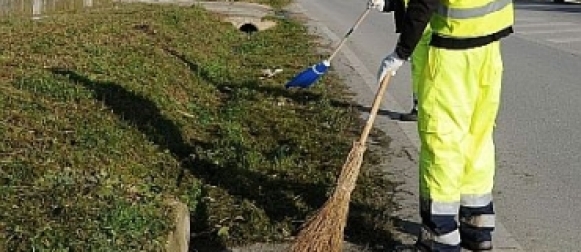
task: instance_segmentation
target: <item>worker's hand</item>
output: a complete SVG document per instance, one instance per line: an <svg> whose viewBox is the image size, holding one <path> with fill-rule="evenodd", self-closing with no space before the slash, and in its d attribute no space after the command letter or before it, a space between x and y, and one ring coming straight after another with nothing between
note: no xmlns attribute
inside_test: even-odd
<svg viewBox="0 0 581 252"><path fill-rule="evenodd" d="M378 81L382 81L385 76L389 73L393 76L395 76L396 72L405 62L405 60L400 58L395 52L393 52L385 57L382 62L379 69L378 74Z"/></svg>
<svg viewBox="0 0 581 252"><path fill-rule="evenodd" d="M395 76L396 72L405 62L405 60L400 58L399 57L395 52L394 52L384 58L380 66L378 73L378 82L381 82L385 76L389 73L393 76Z"/></svg>
<svg viewBox="0 0 581 252"><path fill-rule="evenodd" d="M368 3L368 7L374 9L379 10L377 11L383 12L385 5L385 1L387 0L369 0Z"/></svg>

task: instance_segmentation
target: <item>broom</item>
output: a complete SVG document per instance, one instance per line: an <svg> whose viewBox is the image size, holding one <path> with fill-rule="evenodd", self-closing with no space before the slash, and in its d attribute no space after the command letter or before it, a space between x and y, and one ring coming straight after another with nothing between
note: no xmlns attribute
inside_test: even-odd
<svg viewBox="0 0 581 252"><path fill-rule="evenodd" d="M354 142L351 150L343 166L340 174L338 178L336 187L332 195L327 201L317 214L304 223L295 241L290 248L289 252L342 252L344 230L349 209L351 194L356 185L356 181L360 171L366 146L366 142L378 111L383 97L388 85L391 74L389 72L381 83L374 99L373 105L365 126L361 134L359 141Z"/></svg>

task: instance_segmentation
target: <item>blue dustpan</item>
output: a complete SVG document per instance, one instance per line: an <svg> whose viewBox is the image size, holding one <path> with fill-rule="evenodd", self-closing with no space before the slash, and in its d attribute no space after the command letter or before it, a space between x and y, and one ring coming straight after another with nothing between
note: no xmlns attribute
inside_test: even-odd
<svg viewBox="0 0 581 252"><path fill-rule="evenodd" d="M300 73L291 80L284 86L287 88L297 87L300 88L307 88L314 84L319 78L321 76L325 74L330 66L329 61L325 60L306 69Z"/></svg>
<svg viewBox="0 0 581 252"><path fill-rule="evenodd" d="M347 39L355 30L364 19L370 11L371 9L368 5L368 8L363 12L354 25L345 35L337 47L328 59L323 61L308 68L303 71L296 76L285 85L286 88L298 87L299 88L307 88L313 85L319 78L321 76L326 73L329 67L332 60L337 54L338 52L345 43Z"/></svg>

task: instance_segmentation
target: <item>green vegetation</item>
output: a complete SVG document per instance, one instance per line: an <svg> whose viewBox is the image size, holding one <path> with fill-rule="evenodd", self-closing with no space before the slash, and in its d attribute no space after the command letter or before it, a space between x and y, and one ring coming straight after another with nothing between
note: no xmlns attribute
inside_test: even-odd
<svg viewBox="0 0 581 252"><path fill-rule="evenodd" d="M118 8L103 8L51 17L36 21L12 18L0 21L0 68L0 134L0 246L9 251L155 251L163 250L168 230L172 227L172 212L165 202L175 198L187 203L192 213L193 246L226 246L251 242L282 241L290 237L307 215L322 205L360 128L359 115L350 104L349 95L336 77L329 74L310 90L285 90L283 83L308 65L322 60L315 52L317 45L303 26L290 20L276 19L279 24L276 28L248 36L198 7L135 5L119 5ZM387 210L389 185L377 172L365 168L354 196L349 238L370 243L388 240ZM272 79L259 79L261 69L278 65L286 71ZM377 162L380 158L369 155L366 164Z"/></svg>
<svg viewBox="0 0 581 252"><path fill-rule="evenodd" d="M251 2L260 4L269 5L275 8L280 8L285 6L292 2L292 0L235 0L232 2ZM209 0L212 1L221 1L219 0Z"/></svg>

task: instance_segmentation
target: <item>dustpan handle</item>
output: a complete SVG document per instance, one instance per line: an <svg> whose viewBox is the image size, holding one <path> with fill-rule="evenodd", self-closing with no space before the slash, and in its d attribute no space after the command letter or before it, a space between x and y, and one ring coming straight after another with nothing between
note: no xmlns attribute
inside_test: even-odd
<svg viewBox="0 0 581 252"><path fill-rule="evenodd" d="M360 16L354 25L344 36L340 43L328 59L328 61L332 61L332 60L337 54L343 46L352 33L353 33L362 22L368 14L370 12L371 8L369 6Z"/></svg>
<svg viewBox="0 0 581 252"><path fill-rule="evenodd" d="M377 92L368 118L365 126L362 132L360 137L359 144L365 145L369 134L372 128L378 111L390 81L391 73L389 71L381 82Z"/></svg>

